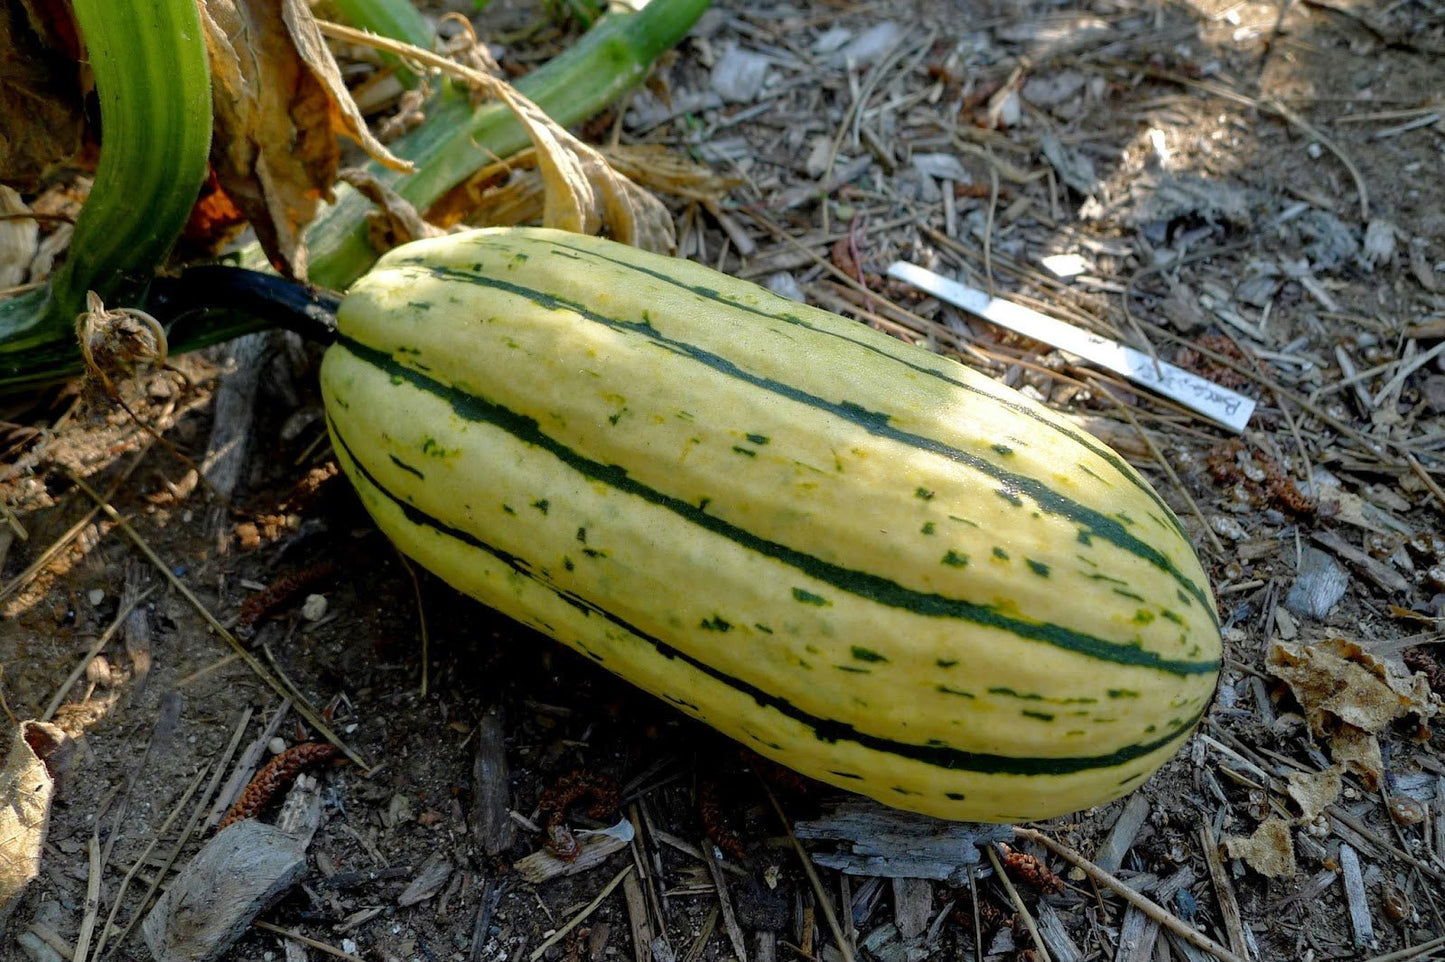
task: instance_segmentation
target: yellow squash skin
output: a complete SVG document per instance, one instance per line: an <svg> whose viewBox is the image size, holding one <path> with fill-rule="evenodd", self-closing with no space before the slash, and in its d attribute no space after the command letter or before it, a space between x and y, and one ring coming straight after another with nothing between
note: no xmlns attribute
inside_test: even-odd
<svg viewBox="0 0 1445 962"><path fill-rule="evenodd" d="M1091 808L1131 791L1183 745L1213 693L1220 659L1219 621L1205 576L1177 520L1144 479L1103 445L1011 390L954 362L699 266L588 237L538 229L491 229L413 243L389 253L348 295L339 312L340 338L324 358L322 384L333 442L342 464L380 528L406 553L460 590L553 637L759 752L817 779L905 809L952 819L1016 822Z"/></svg>

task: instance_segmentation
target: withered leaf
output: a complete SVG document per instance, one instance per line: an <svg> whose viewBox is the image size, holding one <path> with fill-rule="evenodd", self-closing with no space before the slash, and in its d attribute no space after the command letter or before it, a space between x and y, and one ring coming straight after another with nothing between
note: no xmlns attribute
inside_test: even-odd
<svg viewBox="0 0 1445 962"><path fill-rule="evenodd" d="M282 12L287 28L299 54L328 94L332 129L351 138L374 160L397 172L413 172L414 165L392 154L370 131L360 110L346 87L337 64L329 49L306 0L283 0Z"/></svg>
<svg viewBox="0 0 1445 962"><path fill-rule="evenodd" d="M340 149L336 133L350 135L381 162L400 170L411 169L370 136L308 9L301 0L206 0L201 10L212 71L216 134L211 160L224 191L247 216L270 259L285 274L304 278L308 262L302 235L322 199L329 197L339 169Z"/></svg>
<svg viewBox="0 0 1445 962"><path fill-rule="evenodd" d="M1297 867L1289 822L1276 817L1270 817L1263 822L1250 837L1230 837L1223 840L1228 857L1243 859L1247 865L1262 875L1272 878L1289 878L1296 874Z"/></svg>
<svg viewBox="0 0 1445 962"><path fill-rule="evenodd" d="M536 105L506 84L496 83L495 92L525 128L537 152L537 161L545 187L543 226L593 235L606 228L615 240L649 250L670 253L676 244L671 216L660 200L612 168L602 154L566 131Z"/></svg>
<svg viewBox="0 0 1445 962"><path fill-rule="evenodd" d="M1363 775L1372 784L1382 773L1381 754L1375 734L1396 721L1412 715L1421 731L1439 708L1426 680L1376 658L1358 645L1340 638L1314 645L1298 645L1276 642L1269 652L1267 667L1270 673L1284 681L1301 706L1315 735L1329 739L1336 761Z"/></svg>
<svg viewBox="0 0 1445 962"><path fill-rule="evenodd" d="M67 739L56 726L44 722L24 721L15 729L0 761L0 931L4 931L6 920L23 890L39 871L47 829L55 780L45 760L61 748Z"/></svg>
<svg viewBox="0 0 1445 962"><path fill-rule="evenodd" d="M441 197L428 209L428 221L448 227L462 222L480 226L508 226L539 220L543 217L545 186L536 168L536 150L530 149L484 167ZM662 145L616 145L597 148L610 166L645 190L708 203L718 203L738 181L723 176Z"/></svg>
<svg viewBox="0 0 1445 962"><path fill-rule="evenodd" d="M1317 817L1338 798L1343 785L1341 768L1338 764L1321 772L1315 773L1296 772L1286 775L1286 791L1301 809L1301 819L1311 821Z"/></svg>
<svg viewBox="0 0 1445 962"><path fill-rule="evenodd" d="M443 235L444 230L425 221L412 204L364 168L350 168L340 172L340 178L378 207L368 218L371 244L376 250L385 251L417 239Z"/></svg>

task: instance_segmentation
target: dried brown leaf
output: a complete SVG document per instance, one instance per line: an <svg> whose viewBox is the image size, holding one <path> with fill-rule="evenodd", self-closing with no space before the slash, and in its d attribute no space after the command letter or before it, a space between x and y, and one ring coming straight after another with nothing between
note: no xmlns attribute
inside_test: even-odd
<svg viewBox="0 0 1445 962"><path fill-rule="evenodd" d="M1358 645L1339 638L1315 645L1296 645L1276 641L1270 651L1267 665L1269 672L1285 682L1301 706L1315 735L1329 739L1336 760L1373 782L1382 772L1381 755L1374 735L1395 721L1413 716L1422 732L1427 721L1438 713L1439 705L1423 676L1407 674L1403 669L1376 658Z"/></svg>
<svg viewBox="0 0 1445 962"><path fill-rule="evenodd" d="M282 0L282 16L298 52L329 96L331 129L354 140L372 159L397 172L412 172L415 168L411 163L395 156L371 133L360 110L346 87L338 66L328 47L306 0Z"/></svg>
<svg viewBox="0 0 1445 962"><path fill-rule="evenodd" d="M545 185L539 172L535 171L537 151L530 149L483 168L444 195L428 209L428 221L448 227L463 222L479 226L508 226L542 220L544 209ZM597 149L612 168L645 190L707 203L719 203L737 182L660 145L615 145Z"/></svg>
<svg viewBox="0 0 1445 962"><path fill-rule="evenodd" d="M368 215L368 223L371 245L378 250L387 250L413 240L443 235L444 230L425 221L412 204L370 172L363 168L350 168L340 172L340 178L377 206L377 210Z"/></svg>
<svg viewBox="0 0 1445 962"><path fill-rule="evenodd" d="M216 135L211 158L221 186L251 222L270 259L283 273L304 278L308 259L301 234L336 180L340 156L337 132L353 137L375 158L399 170L411 169L370 136L308 8L299 0L207 0L201 9L212 72Z"/></svg>
<svg viewBox="0 0 1445 962"><path fill-rule="evenodd" d="M675 246L675 235L670 213L657 198L613 169L599 152L576 138L545 114L542 109L506 84L496 83L494 91L524 126L536 150L546 192L543 226L585 234L596 234L605 229L618 241L649 250L670 253Z"/></svg>
<svg viewBox="0 0 1445 962"><path fill-rule="evenodd" d="M65 743L65 735L55 726L40 722L23 722L14 732L4 757L0 759L0 932L4 931L6 919L23 889L38 872L48 824L54 779L43 758Z"/></svg>
<svg viewBox="0 0 1445 962"><path fill-rule="evenodd" d="M327 33L336 38L363 43L406 56L470 83L477 94L491 94L513 113L533 143L546 192L543 215L544 226L575 232L595 234L605 230L618 241L669 254L676 243L670 214L658 199L614 170L600 152L578 140L521 93L490 72L491 64L472 35L461 45L464 58L472 61L474 66L462 65L427 51L382 38L377 38L338 24L326 24Z"/></svg>
<svg viewBox="0 0 1445 962"><path fill-rule="evenodd" d="M1339 797L1343 785L1341 768L1338 764L1321 772L1315 773L1294 772L1286 775L1287 791L1301 809L1301 819L1311 822Z"/></svg>
<svg viewBox="0 0 1445 962"><path fill-rule="evenodd" d="M1224 840L1225 849L1230 858L1242 859L1255 871L1269 878L1289 878L1296 874L1297 868L1289 822L1276 817L1267 818L1250 837L1229 837Z"/></svg>

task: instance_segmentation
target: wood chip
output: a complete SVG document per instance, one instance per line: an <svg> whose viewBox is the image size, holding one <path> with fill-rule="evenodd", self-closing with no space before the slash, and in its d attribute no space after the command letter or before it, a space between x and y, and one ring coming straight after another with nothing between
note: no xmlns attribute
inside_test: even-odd
<svg viewBox="0 0 1445 962"><path fill-rule="evenodd" d="M1358 856L1354 849L1347 843L1341 843L1339 853L1341 873L1353 935L1353 943L1356 949L1372 948L1375 943L1375 935Z"/></svg>
<svg viewBox="0 0 1445 962"><path fill-rule="evenodd" d="M422 866L417 875L397 898L397 904L402 907L414 905L435 895L451 876L454 870L454 865L439 852L434 852Z"/></svg>
<svg viewBox="0 0 1445 962"><path fill-rule="evenodd" d="M1132 794L1094 859L1095 864L1111 873L1118 872L1128 851L1132 846L1150 811L1150 802L1143 793Z"/></svg>
<svg viewBox="0 0 1445 962"><path fill-rule="evenodd" d="M912 878L896 878L891 881L894 900L894 919L901 937L905 939L914 939L926 931L932 911L933 886L928 880Z"/></svg>
<svg viewBox="0 0 1445 962"><path fill-rule="evenodd" d="M1252 958L1245 940L1243 923L1236 894L1222 860L1217 843L1209 824L1200 827L1199 834L1231 951L1245 960Z"/></svg>
<svg viewBox="0 0 1445 962"><path fill-rule="evenodd" d="M1057 962L1082 962L1084 955L1069 935L1062 919L1056 909L1046 902L1040 901L1037 912L1037 919L1039 934L1052 958Z"/></svg>
<svg viewBox="0 0 1445 962"><path fill-rule="evenodd" d="M736 958L741 962L748 962L745 940L735 914L723 871L714 852L714 847L711 842L704 842L701 847L706 865L717 891L722 919Z"/></svg>
<svg viewBox="0 0 1445 962"><path fill-rule="evenodd" d="M306 870L305 847L298 838L270 825L247 819L214 836L176 877L141 925L144 938L157 962L209 962L218 958L242 935L254 919L302 878Z"/></svg>
<svg viewBox="0 0 1445 962"><path fill-rule="evenodd" d="M832 840L841 843L838 852L812 854L816 863L851 874L891 878L919 878L949 881L953 885L965 884L968 868L981 862L980 846L1009 839L1013 831L1007 826L948 822L886 808L876 803L851 799L836 806L829 815L814 821L797 823L795 831L799 839Z"/></svg>
<svg viewBox="0 0 1445 962"><path fill-rule="evenodd" d="M470 827L485 854L494 856L510 848L516 840L516 825L510 816L511 797L510 771L505 750L505 731L499 711L493 710L483 716L476 727L476 748L472 767L473 805L470 815Z"/></svg>
<svg viewBox="0 0 1445 962"><path fill-rule="evenodd" d="M607 859L610 855L627 847L631 843L632 832L579 833L580 851L576 859L570 862L559 858L547 849L540 849L518 860L514 866L521 877L526 881L537 884L559 876L576 874L595 868Z"/></svg>
<svg viewBox="0 0 1445 962"><path fill-rule="evenodd" d="M1351 545L1333 531L1320 531L1312 533L1311 540L1327 548L1359 569L1362 574L1384 590L1396 594L1407 594L1412 586L1399 572L1374 558L1364 551Z"/></svg>

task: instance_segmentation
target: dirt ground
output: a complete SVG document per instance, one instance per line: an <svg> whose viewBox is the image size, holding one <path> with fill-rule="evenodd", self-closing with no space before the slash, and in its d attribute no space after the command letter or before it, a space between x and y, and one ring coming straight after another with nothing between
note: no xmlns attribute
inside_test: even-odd
<svg viewBox="0 0 1445 962"><path fill-rule="evenodd" d="M1445 686L1445 354L1445 7L1433 0L1390 3L1261 2L799 2L777 5L728 1L711 11L664 71L671 102L638 93L616 125L623 143L664 143L738 180L716 211L673 197L682 253L953 354L1070 413L1120 450L1152 480L1195 538L1226 620L1226 666L1219 694L1191 745L1128 800L1033 827L1151 894L1170 917L1255 960L1445 959L1445 767L1435 710ZM821 868L814 887L768 798L794 823L827 811L836 793L790 779L666 706L404 564L335 473L314 384L316 353L277 336L263 342L245 464L230 510L218 509L188 462L205 457L228 364L223 355L183 357L125 389L163 446L122 412L75 411L66 392L7 405L0 493L29 540L0 539L0 692L12 721L47 715L78 741L55 800L42 869L12 916L0 959L42 962L96 939L119 896L105 957L147 958L139 931L122 936L151 885L198 850L220 779L269 724L274 747L314 740L317 732L232 652L161 568L319 709L372 774L337 759L317 765L323 816L302 878L224 956L228 961L345 955L387 962L529 959L631 865L634 870L543 957L575 959L872 958L1043 959L1030 927L1054 919L1048 957L1126 961L1209 958L1038 843L1015 842L1063 879L1061 892L1020 875L1017 904L985 861L973 884L898 882ZM1258 409L1241 437L1035 342L996 329L882 276L896 258L922 264L1132 344L1257 399ZM546 844L538 808L569 784L613 781L641 840L582 872L532 884L516 865ZM484 852L485 815L502 811L516 838L498 854ZM505 791L473 774L479 755L511 767ZM568 824L598 828L616 821L617 809L591 819L580 805ZM820 898L841 915L845 947L835 945ZM104 495L125 524L96 508L74 477ZM1048 272L1050 255L1076 255L1071 278Z"/></svg>

